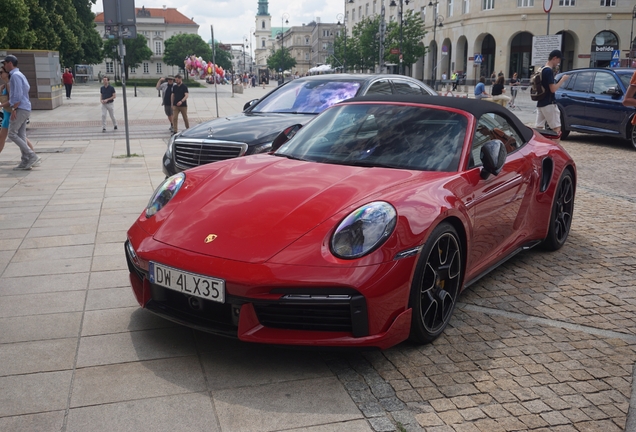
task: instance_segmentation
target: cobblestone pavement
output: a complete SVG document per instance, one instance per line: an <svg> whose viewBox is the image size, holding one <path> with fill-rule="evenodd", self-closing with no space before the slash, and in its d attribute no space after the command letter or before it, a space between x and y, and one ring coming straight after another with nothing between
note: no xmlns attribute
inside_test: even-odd
<svg viewBox="0 0 636 432"><path fill-rule="evenodd" d="M160 161L169 133L154 91L139 89L139 99L129 98L131 150L144 158L122 159L124 131L101 133L95 87L74 89L74 98L61 110L33 113L29 132L45 162L28 174L10 171L20 155L9 142L0 161L0 430L130 430L295 431L482 431L622 431L634 413L629 411L633 368L636 358L636 303L635 278L636 152L623 141L576 134L563 144L577 162L578 178L573 225L568 242L561 250L548 254L535 249L519 254L463 292L449 327L436 342L420 347L407 342L385 351L307 351L246 344L205 335L156 318L138 308L130 292L121 244L126 231L162 177ZM193 90L191 117L195 123L216 116L209 88ZM237 112L246 101L269 90L249 89L241 96L222 95L221 115ZM534 121L533 106L520 95L515 113L526 123Z"/></svg>

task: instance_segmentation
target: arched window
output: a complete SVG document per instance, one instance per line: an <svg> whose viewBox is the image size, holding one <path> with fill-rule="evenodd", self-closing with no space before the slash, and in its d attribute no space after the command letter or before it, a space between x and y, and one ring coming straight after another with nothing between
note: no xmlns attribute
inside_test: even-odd
<svg viewBox="0 0 636 432"><path fill-rule="evenodd" d="M266 28L264 19L262 22L262 29L265 29Z"/></svg>

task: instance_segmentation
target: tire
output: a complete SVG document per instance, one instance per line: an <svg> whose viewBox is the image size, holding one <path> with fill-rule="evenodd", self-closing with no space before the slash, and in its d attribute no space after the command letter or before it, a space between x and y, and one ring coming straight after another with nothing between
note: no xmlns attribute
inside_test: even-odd
<svg viewBox="0 0 636 432"><path fill-rule="evenodd" d="M416 343L421 344L432 342L441 334L448 324L454 311L463 281L463 250L456 230L449 223L442 223L434 229L423 248L418 261L411 288L410 305L413 311L411 327L410 340Z"/></svg>
<svg viewBox="0 0 636 432"><path fill-rule="evenodd" d="M569 138L570 131L565 128L565 124L562 112L560 116L561 124L561 139L563 140L567 140L568 136Z"/></svg>
<svg viewBox="0 0 636 432"><path fill-rule="evenodd" d="M553 251L560 249L564 244L568 237L571 225L574 207L574 185L572 173L566 169L562 174L556 189L551 212L549 231L547 236L544 240L542 245L546 250Z"/></svg>
<svg viewBox="0 0 636 432"><path fill-rule="evenodd" d="M632 148L636 150L636 126L632 126L631 123L628 127L628 131L627 138L632 147Z"/></svg>

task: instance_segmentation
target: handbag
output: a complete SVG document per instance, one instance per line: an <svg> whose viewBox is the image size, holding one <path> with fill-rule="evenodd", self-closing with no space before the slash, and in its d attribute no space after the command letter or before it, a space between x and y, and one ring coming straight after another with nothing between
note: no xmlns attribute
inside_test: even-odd
<svg viewBox="0 0 636 432"><path fill-rule="evenodd" d="M9 96L7 95L0 95L0 104L4 104L4 103L9 101ZM10 105L6 107L3 107L5 111L10 112L12 112L12 108Z"/></svg>

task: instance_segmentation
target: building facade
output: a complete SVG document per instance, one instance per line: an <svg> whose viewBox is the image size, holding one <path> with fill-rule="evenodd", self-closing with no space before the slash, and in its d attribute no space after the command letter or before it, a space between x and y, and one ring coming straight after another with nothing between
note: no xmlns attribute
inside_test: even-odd
<svg viewBox="0 0 636 432"><path fill-rule="evenodd" d="M177 74L180 68L163 63L164 47L164 41L177 34L197 34L199 26L191 19L186 17L174 8L142 8L136 8L136 23L137 33L145 36L148 41L148 46L153 53L151 59L143 62L139 67L130 69L129 78L158 78L164 76ZM107 59L102 63L93 67L94 75L104 75L115 76L120 74L119 66L113 60ZM104 13L98 13L95 19L96 29L104 38Z"/></svg>
<svg viewBox="0 0 636 432"><path fill-rule="evenodd" d="M548 15L543 9L542 0L344 0L348 35L352 29L364 17L380 14L381 6L385 6L387 21L399 20L399 8L402 3L405 14L408 8L420 14L424 22L427 33L421 43L428 48L427 54L411 66L405 64L405 72L415 78L425 81L439 80L443 72L461 71L466 73L469 82L502 71L507 78L516 72L523 78L529 77L532 67L533 36L561 35L561 49L564 55L561 70L594 66L607 67L619 56L621 65L626 66L628 61L635 8L633 1L619 0L553 0L553 7Z"/></svg>

